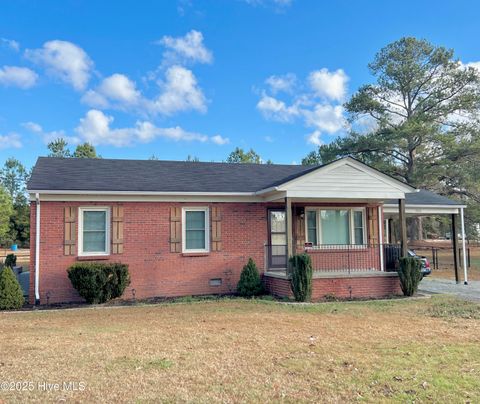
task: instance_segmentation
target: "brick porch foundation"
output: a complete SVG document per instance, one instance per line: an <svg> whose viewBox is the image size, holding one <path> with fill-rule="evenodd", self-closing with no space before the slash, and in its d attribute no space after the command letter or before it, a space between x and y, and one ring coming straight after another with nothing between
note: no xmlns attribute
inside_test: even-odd
<svg viewBox="0 0 480 404"><path fill-rule="evenodd" d="M393 272L366 272L364 273L349 274L339 273L314 273L312 288L312 301L321 301L330 296L342 299L349 298L379 298L402 294L399 279L397 273ZM290 287L290 281L284 273L279 273L265 272L263 279L266 290L271 294L278 297L294 297Z"/></svg>

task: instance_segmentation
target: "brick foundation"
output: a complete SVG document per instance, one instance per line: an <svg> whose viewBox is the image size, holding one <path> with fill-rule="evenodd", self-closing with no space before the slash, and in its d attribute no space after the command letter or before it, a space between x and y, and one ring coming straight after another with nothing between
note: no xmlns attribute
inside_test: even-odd
<svg viewBox="0 0 480 404"><path fill-rule="evenodd" d="M401 294L400 283L397 273L380 273L371 275L363 274L359 274L347 276L342 274L329 276L323 274L313 279L312 290L312 301L319 301L324 300L326 296L331 296L342 299L351 298L376 298L387 297ZM264 274L264 284L267 291L271 294L278 297L293 297L290 285L290 280L284 276L277 274L270 275Z"/></svg>

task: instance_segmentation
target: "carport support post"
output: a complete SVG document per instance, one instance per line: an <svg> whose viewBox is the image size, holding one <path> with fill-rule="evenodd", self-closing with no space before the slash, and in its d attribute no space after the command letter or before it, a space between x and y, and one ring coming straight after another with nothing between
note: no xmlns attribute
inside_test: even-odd
<svg viewBox="0 0 480 404"><path fill-rule="evenodd" d="M454 261L455 279L457 284L459 284L460 283L459 278L459 269L458 248L458 240L457 227L456 222L457 214L452 214L451 217L451 235L452 239L453 255Z"/></svg>
<svg viewBox="0 0 480 404"><path fill-rule="evenodd" d="M464 278L464 285L468 285L467 263L466 242L465 223L464 218L464 207L460 208L461 225L462 243L462 250L463 254L462 256L463 260Z"/></svg>
<svg viewBox="0 0 480 404"><path fill-rule="evenodd" d="M398 204L399 202L399 218L400 232L401 252L401 256L403 257L407 257L408 255L407 235L406 218L405 203L405 199L399 199Z"/></svg>

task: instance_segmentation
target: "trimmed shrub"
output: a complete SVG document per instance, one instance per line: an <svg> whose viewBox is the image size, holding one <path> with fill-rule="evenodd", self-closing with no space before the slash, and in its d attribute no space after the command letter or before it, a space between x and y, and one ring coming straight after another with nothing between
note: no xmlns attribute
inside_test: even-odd
<svg viewBox="0 0 480 404"><path fill-rule="evenodd" d="M311 258L308 254L304 253L303 254L295 255L289 258L291 281L291 287L295 300L301 302L305 302L311 300L312 288L312 278L313 272L312 267Z"/></svg>
<svg viewBox="0 0 480 404"><path fill-rule="evenodd" d="M16 255L12 253L7 255L3 266L13 268L15 265L16 267L17 259Z"/></svg>
<svg viewBox="0 0 480 404"><path fill-rule="evenodd" d="M249 258L248 262L243 268L241 274L240 279L237 285L237 293L241 296L246 297L250 297L259 295L263 292L263 288L259 273L256 265L252 258Z"/></svg>
<svg viewBox="0 0 480 404"><path fill-rule="evenodd" d="M0 273L0 310L7 310L18 309L22 307L25 301L24 299L23 292L20 285L11 268L9 267L4 267Z"/></svg>
<svg viewBox="0 0 480 404"><path fill-rule="evenodd" d="M398 272L400 280L402 290L405 296L411 296L417 291L419 283L422 279L421 266L421 262L419 259L412 257L404 257L399 259L399 268Z"/></svg>
<svg viewBox="0 0 480 404"><path fill-rule="evenodd" d="M130 278L128 270L128 265L119 263L85 262L87 263L77 263L73 265L67 270L69 278L73 286L84 299L90 304L104 303L114 298L120 297L123 293L125 289L130 283Z"/></svg>

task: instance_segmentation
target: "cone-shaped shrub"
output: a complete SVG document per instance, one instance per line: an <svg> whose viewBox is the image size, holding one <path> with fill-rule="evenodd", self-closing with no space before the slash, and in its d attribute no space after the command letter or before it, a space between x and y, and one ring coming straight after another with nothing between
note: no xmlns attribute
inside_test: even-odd
<svg viewBox="0 0 480 404"><path fill-rule="evenodd" d="M0 310L8 310L17 309L22 307L24 303L24 299L23 292L19 283L10 267L4 267L0 272Z"/></svg>
<svg viewBox="0 0 480 404"><path fill-rule="evenodd" d="M405 296L411 296L417 291L419 283L422 279L421 268L421 260L411 257L405 257L399 259L400 266L398 272L400 280L402 290Z"/></svg>
<svg viewBox="0 0 480 404"><path fill-rule="evenodd" d="M289 258L290 265L291 283L291 287L295 300L301 302L309 301L311 299L312 289L312 277L313 273L311 259L309 255L304 253L304 254L295 255Z"/></svg>
<svg viewBox="0 0 480 404"><path fill-rule="evenodd" d="M237 293L241 296L246 297L250 297L259 295L263 292L263 288L259 273L256 265L252 258L249 258L247 265L244 266L241 274L240 279L237 285Z"/></svg>

